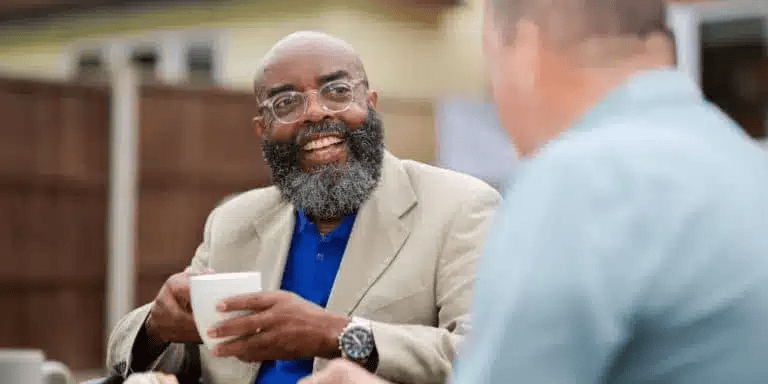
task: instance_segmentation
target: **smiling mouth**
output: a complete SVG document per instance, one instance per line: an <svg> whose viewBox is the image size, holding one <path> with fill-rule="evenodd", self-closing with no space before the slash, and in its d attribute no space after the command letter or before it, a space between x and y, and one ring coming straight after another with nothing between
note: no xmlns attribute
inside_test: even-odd
<svg viewBox="0 0 768 384"><path fill-rule="evenodd" d="M314 139L305 144L302 148L304 151L311 152L317 151L325 149L342 144L346 141L341 138L334 136L325 136L318 138Z"/></svg>

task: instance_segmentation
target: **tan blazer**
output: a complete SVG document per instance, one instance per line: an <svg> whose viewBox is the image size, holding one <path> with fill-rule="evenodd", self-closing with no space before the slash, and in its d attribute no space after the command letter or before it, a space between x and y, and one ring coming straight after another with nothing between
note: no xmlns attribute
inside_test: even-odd
<svg viewBox="0 0 768 384"><path fill-rule="evenodd" d="M403 383L443 383L448 377L460 338L470 327L468 315L475 279L475 268L494 210L500 199L496 191L483 182L469 176L411 161L400 160L386 152L379 186L359 210L327 306L328 311L372 319L374 336L379 356L378 375L391 381ZM198 271L209 266L219 272L261 270L264 290L279 290L295 222L295 208L282 198L276 186L245 192L213 210L206 223L203 242L199 247L187 270ZM125 375L130 364L133 342L149 312L149 304L135 310L122 319L110 337L106 365ZM232 358L215 358L201 345L202 370L205 383L251 383L260 364L247 364ZM172 344L164 355L178 353L183 345ZM318 358L313 366L316 371L323 368L327 362Z"/></svg>

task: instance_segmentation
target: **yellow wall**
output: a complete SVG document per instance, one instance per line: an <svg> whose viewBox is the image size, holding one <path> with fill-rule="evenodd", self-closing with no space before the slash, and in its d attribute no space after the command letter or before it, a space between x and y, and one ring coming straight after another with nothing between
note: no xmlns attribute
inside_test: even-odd
<svg viewBox="0 0 768 384"><path fill-rule="evenodd" d="M65 61L70 48L79 41L148 36L166 30L222 30L227 51L224 67L224 83L234 89L249 89L255 64L271 45L286 34L303 29L320 30L345 39L355 47L362 58L373 86L379 90L383 99L430 101L456 94L472 97L483 97L485 93L480 33L482 0L466 0L463 6L434 9L414 9L385 6L387 0L326 0L318 1L296 0L268 1L227 0L212 2L209 6L171 4L140 9L81 12L30 23L0 26L0 75L54 79L66 78ZM418 127L387 127L390 144L394 153L400 147L411 157L426 161L434 159L434 128L425 126L423 116ZM407 137L415 134L427 137L417 139L417 146ZM416 121L412 118L401 118L397 121Z"/></svg>
<svg viewBox="0 0 768 384"><path fill-rule="evenodd" d="M255 62L278 39L291 32L302 29L322 30L345 39L356 47L363 59L373 84L390 96L422 99L449 93L457 93L481 96L484 92L480 43L481 0L468 0L464 6L421 10L368 5L371 0L327 1L284 0L280 2L229 0L216 2L210 6L165 5L142 9L82 12L32 23L0 26L0 71L6 74L28 77L61 78L65 76L62 62L68 45L83 39L103 39L149 35L158 31L175 29L188 30L200 29L223 30L228 40L228 59L225 64L227 81L233 87L249 87Z"/></svg>

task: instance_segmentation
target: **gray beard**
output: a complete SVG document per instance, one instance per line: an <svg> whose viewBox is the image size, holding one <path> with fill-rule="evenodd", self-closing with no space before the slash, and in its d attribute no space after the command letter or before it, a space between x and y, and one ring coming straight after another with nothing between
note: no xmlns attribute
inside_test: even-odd
<svg viewBox="0 0 768 384"><path fill-rule="evenodd" d="M289 201L298 209L319 220L330 220L355 211L364 203L375 189L380 178L384 151L383 136L381 120L375 110L369 108L367 118L359 129L352 131L345 124L337 122L324 122L306 126L293 142L264 142L264 155L272 171L272 178L284 198ZM298 144L305 136L324 132L340 132L345 139L349 154L349 160L346 166L333 164L317 167L308 172L301 171L299 162L300 148Z"/></svg>

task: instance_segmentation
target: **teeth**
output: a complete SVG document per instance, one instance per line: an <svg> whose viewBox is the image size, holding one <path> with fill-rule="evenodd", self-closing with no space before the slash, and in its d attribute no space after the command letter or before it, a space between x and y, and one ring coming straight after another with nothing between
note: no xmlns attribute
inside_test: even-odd
<svg viewBox="0 0 768 384"><path fill-rule="evenodd" d="M342 142L342 140L336 137L324 137L309 142L302 148L305 150L312 150L324 148L338 143Z"/></svg>

